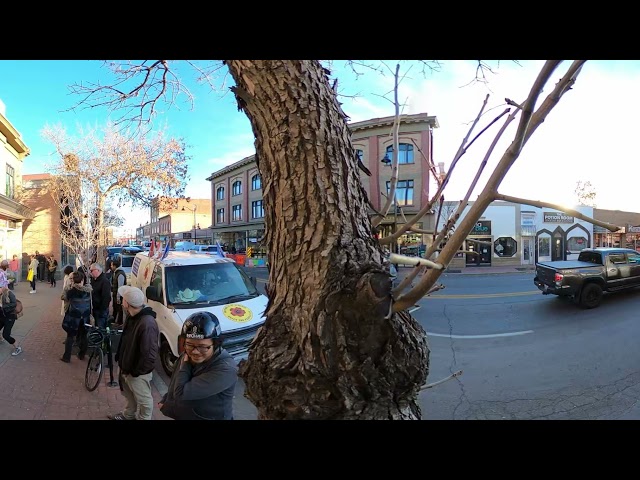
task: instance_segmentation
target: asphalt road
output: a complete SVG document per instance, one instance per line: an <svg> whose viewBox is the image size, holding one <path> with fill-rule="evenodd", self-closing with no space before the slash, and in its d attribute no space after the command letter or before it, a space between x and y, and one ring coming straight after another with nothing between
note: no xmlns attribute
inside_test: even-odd
<svg viewBox="0 0 640 480"><path fill-rule="evenodd" d="M640 418L640 372L638 368L640 356L636 340L640 334L637 312L640 305L640 289L606 295L600 307L590 310L583 310L570 302L550 295L545 297L534 288L531 273L489 276L442 276L442 282L448 287L419 302L420 309L413 313L428 333L431 352L431 368L428 383L436 382L459 370L463 371L462 375L421 392L420 399L424 419L613 419Z"/></svg>

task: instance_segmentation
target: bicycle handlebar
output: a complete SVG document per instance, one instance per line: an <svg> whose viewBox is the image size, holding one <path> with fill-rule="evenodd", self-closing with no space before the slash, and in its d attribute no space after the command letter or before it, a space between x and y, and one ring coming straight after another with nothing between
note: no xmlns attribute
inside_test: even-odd
<svg viewBox="0 0 640 480"><path fill-rule="evenodd" d="M103 333L107 332L106 328L102 327L98 327L94 325L90 324L84 323L84 326L90 328L90 329L99 331ZM122 333L124 329L111 329L110 332L113 333Z"/></svg>

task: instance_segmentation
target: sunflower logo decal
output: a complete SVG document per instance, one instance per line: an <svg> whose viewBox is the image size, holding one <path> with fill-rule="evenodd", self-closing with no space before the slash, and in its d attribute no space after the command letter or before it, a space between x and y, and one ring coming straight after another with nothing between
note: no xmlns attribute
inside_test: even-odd
<svg viewBox="0 0 640 480"><path fill-rule="evenodd" d="M251 310L246 307L242 305L236 304L231 304L223 307L223 314L228 318L233 321L243 323L251 320L253 317Z"/></svg>

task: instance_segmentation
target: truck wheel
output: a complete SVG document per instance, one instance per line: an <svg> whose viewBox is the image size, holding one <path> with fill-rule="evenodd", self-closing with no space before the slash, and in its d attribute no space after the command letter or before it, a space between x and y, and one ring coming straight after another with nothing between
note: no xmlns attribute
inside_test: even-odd
<svg viewBox="0 0 640 480"><path fill-rule="evenodd" d="M159 353L162 367L166 374L167 374L170 378L175 368L175 364L177 359L173 354L171 350L170 346L166 338L162 337Z"/></svg>
<svg viewBox="0 0 640 480"><path fill-rule="evenodd" d="M602 298L603 292L601 288L598 284L593 283L589 283L583 287L580 298L580 303L582 307L589 309L597 307L600 303Z"/></svg>

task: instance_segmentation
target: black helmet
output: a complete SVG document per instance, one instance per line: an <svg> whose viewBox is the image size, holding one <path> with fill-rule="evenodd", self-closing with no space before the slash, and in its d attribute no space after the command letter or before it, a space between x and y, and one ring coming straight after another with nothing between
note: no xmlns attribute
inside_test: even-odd
<svg viewBox="0 0 640 480"><path fill-rule="evenodd" d="M204 311L205 312L198 312L191 315L186 319L182 327L181 335L183 338L204 339L220 340L221 334L221 328L218 318L212 313Z"/></svg>

